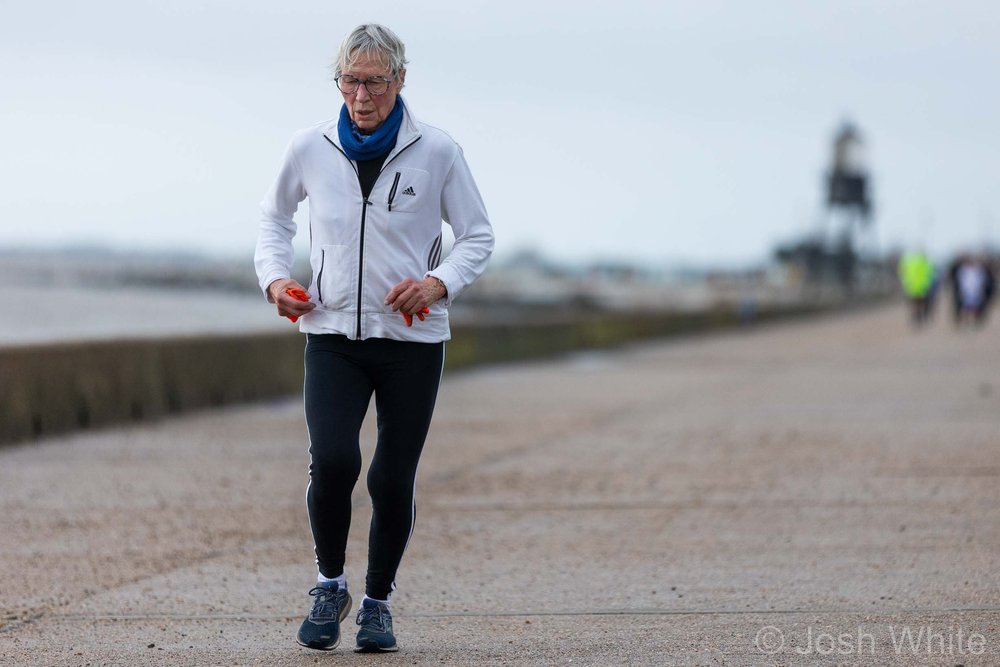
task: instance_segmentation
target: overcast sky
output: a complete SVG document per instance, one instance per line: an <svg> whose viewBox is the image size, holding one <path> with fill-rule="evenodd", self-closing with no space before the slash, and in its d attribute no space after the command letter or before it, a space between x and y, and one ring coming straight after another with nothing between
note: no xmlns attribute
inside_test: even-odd
<svg viewBox="0 0 1000 667"><path fill-rule="evenodd" d="M829 163L831 136L844 117L853 119L865 135L874 182L877 238L884 245L921 242L938 254L1000 240L1000 4L993 2L762 1L594 2L427 0L412 2L94 0L90 2L6 2L0 10L0 146L0 246L82 243L151 249L196 249L247 256L255 243L259 202L269 187L293 131L337 114L342 101L326 69L343 36L361 21L385 22L404 39L410 63L404 95L416 117L446 129L463 147L493 219L501 254L532 246L555 258L738 263L764 259L775 242L803 233L822 221L822 175Z"/></svg>

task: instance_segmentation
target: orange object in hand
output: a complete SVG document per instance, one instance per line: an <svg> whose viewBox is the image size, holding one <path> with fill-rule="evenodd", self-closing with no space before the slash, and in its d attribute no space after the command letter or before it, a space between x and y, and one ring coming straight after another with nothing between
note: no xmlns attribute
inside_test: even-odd
<svg viewBox="0 0 1000 667"><path fill-rule="evenodd" d="M296 288L290 288L284 291L291 296L291 297L299 301L308 302L309 298L303 290ZM293 323L297 322L298 316L290 315L287 318Z"/></svg>
<svg viewBox="0 0 1000 667"><path fill-rule="evenodd" d="M429 313L429 308L425 307L415 313L421 322L425 320L424 315ZM403 312L402 314L407 327L412 326L413 315Z"/></svg>

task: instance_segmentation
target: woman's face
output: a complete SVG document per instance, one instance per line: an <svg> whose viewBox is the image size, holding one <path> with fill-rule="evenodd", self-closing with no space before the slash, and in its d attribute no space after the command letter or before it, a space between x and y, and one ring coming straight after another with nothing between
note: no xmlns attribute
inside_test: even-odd
<svg viewBox="0 0 1000 667"><path fill-rule="evenodd" d="M382 77L389 80L388 90L383 94L376 96L370 94L365 85L359 85L354 93L342 93L351 119L363 133L367 134L376 130L385 120L394 107L396 99L405 78L405 69L401 70L398 77L393 78L391 73L385 65L362 54L347 68L342 71L341 75L354 77L361 81L365 81L373 77Z"/></svg>

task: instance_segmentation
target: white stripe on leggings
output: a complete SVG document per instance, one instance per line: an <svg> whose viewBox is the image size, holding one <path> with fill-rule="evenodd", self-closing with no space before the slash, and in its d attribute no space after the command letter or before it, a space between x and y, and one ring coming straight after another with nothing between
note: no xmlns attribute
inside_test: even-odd
<svg viewBox="0 0 1000 667"><path fill-rule="evenodd" d="M418 460L411 492L411 528L400 559L400 564L402 561L402 555L404 555L412 537L415 527L415 492L416 482L419 470L420 460ZM440 391L440 387L442 382L445 363L445 343L442 341L442 359L437 391ZM396 590L396 584L394 579L391 583L390 596L392 591Z"/></svg>

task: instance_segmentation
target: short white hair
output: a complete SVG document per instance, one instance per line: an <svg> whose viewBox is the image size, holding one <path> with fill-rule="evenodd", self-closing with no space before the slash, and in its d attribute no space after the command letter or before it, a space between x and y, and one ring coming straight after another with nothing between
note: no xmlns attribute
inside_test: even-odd
<svg viewBox="0 0 1000 667"><path fill-rule="evenodd" d="M362 24L353 30L342 42L336 59L331 68L335 78L347 69L363 55L374 61L384 63L394 78L398 76L408 62L405 57L405 46L396 34L386 27L378 24Z"/></svg>

